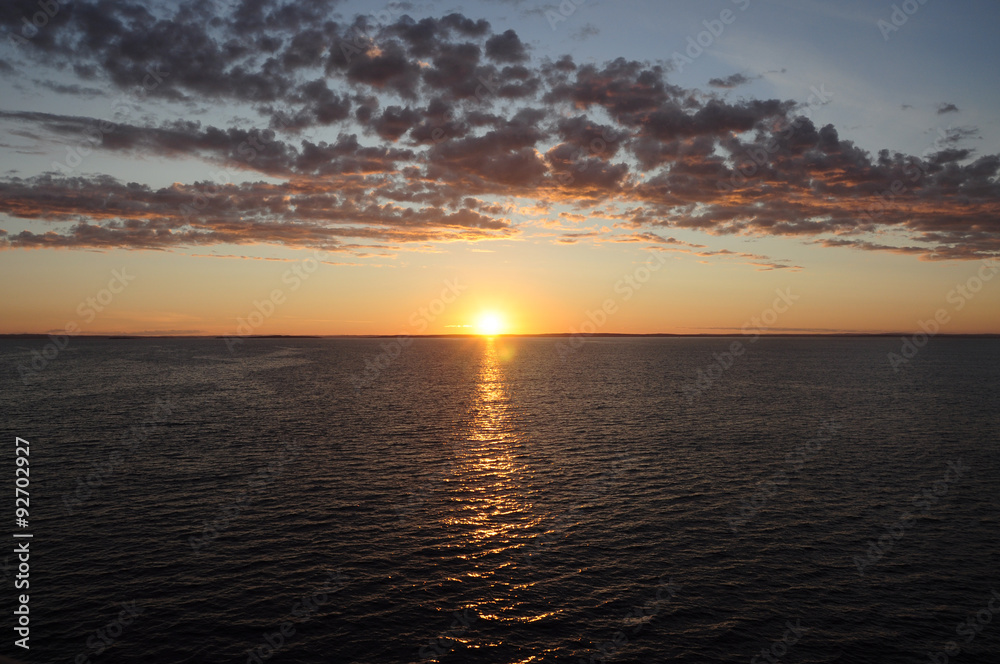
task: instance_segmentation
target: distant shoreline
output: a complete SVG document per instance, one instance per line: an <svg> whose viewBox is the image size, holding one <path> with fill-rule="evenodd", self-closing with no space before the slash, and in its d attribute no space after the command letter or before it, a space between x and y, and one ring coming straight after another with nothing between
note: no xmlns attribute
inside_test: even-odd
<svg viewBox="0 0 1000 664"><path fill-rule="evenodd" d="M674 333L564 333L504 334L494 336L505 338L563 338L572 337L595 338L721 338L755 336L736 332L732 333L694 333L690 334ZM435 334L413 335L388 334L378 335L250 335L238 338L245 339L386 339L404 336L408 338L481 338L486 335L466 333L464 334ZM761 333L759 337L790 338L887 338L905 336L912 336L914 332L863 333ZM220 339L231 338L225 335L82 335L72 335L76 338L118 340L163 339ZM938 333L934 338L1000 338L1000 333L982 333L956 334ZM23 333L19 334L0 334L0 339L46 339L54 335L43 333Z"/></svg>

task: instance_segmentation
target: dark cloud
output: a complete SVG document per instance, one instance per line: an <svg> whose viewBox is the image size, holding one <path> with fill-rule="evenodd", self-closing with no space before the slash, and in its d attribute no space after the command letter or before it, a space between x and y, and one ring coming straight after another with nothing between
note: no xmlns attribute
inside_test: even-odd
<svg viewBox="0 0 1000 664"><path fill-rule="evenodd" d="M600 124L594 122L584 115L578 115L573 117L560 119L556 125L556 131L561 140L574 146L587 153L587 156L602 156L606 158L614 156L620 149L626 135L617 128L610 125Z"/></svg>
<svg viewBox="0 0 1000 664"><path fill-rule="evenodd" d="M60 94L94 97L95 96L105 94L105 90L99 88L87 87L76 84L63 84L48 80L35 81L36 85Z"/></svg>
<svg viewBox="0 0 1000 664"><path fill-rule="evenodd" d="M350 113L351 105L347 95L336 93L329 88L327 82L322 79L317 79L302 85L299 89L299 93L294 99L303 105L302 111L306 113L311 120L320 125L330 125L346 119Z"/></svg>
<svg viewBox="0 0 1000 664"><path fill-rule="evenodd" d="M477 79L478 66L482 52L478 45L470 42L440 45L429 66L424 67L423 81L437 93L445 93L454 98L461 99L474 97L476 89L482 85Z"/></svg>
<svg viewBox="0 0 1000 664"><path fill-rule="evenodd" d="M937 110L937 114L940 115L950 113L959 112L960 109L953 103L942 103Z"/></svg>
<svg viewBox="0 0 1000 664"><path fill-rule="evenodd" d="M441 24L450 29L454 30L458 33L466 37L481 37L489 33L490 25L487 21L482 19L474 21L463 16L457 13L452 13L441 19Z"/></svg>
<svg viewBox="0 0 1000 664"><path fill-rule="evenodd" d="M713 87L727 89L731 89L750 82L752 79L741 73L736 73L724 78L713 78L709 80L708 84Z"/></svg>
<svg viewBox="0 0 1000 664"><path fill-rule="evenodd" d="M415 99L420 72L420 66L410 58L397 42L390 42L378 47L374 47L356 55L346 69L347 81L354 84L363 84L375 88L389 90L409 99Z"/></svg>
<svg viewBox="0 0 1000 664"><path fill-rule="evenodd" d="M514 30L507 30L504 33L492 36L486 42L486 47L485 52L488 57L498 62L507 63L515 63L522 62L528 59L526 48Z"/></svg>
<svg viewBox="0 0 1000 664"><path fill-rule="evenodd" d="M46 75L35 84L58 94L87 95L112 90L105 118L0 110L0 123L25 142L20 151L75 150L205 161L218 173L217 182L181 182L161 190L98 176L82 176L72 165L35 178L0 180L0 212L52 226L1 236L0 245L162 249L185 245L271 243L353 250L355 240L397 243L509 237L518 231L486 198L521 197L543 206L566 205L582 220L592 214L615 220L627 239L666 250L693 250L663 232L686 227L713 234L785 235L836 247L909 253L932 259L967 259L1000 253L1000 156L977 154L962 142L979 135L974 127L949 128L926 155L863 151L834 128L798 116L796 100L726 99L675 85L663 65L625 59L577 64L571 56L537 60L518 34L457 13L414 19L394 2L366 17L342 18L334 0L240 0L236 4L188 3L172 5L80 0L66 4L15 52L2 54L0 71L22 62ZM36 2L15 0L0 8L0 24L16 34L26 13L38 11ZM761 269L797 269L794 265L749 253L731 256ZM714 88L729 89L752 80L742 73L708 81ZM871 239L887 232L904 239L896 245ZM211 112L215 124L194 121L191 113ZM955 104L942 104L938 113L957 112ZM575 242L584 236L571 233L558 241Z"/></svg>
<svg viewBox="0 0 1000 664"><path fill-rule="evenodd" d="M39 233L28 231L0 236L0 243L7 247L168 249L177 246L266 243L297 247L313 246L329 250L340 250L344 237L397 242L503 237L512 233L509 222L466 209L454 211L431 206L418 209L387 204L357 203L343 197L297 185L274 186L261 183L221 186L206 182L155 189L134 183L124 184L110 177L84 178L58 178L42 176L26 180L15 178L0 184L0 212L23 218L72 223L71 227Z"/></svg>
<svg viewBox="0 0 1000 664"><path fill-rule="evenodd" d="M581 41L593 36L600 34L600 30L592 24L588 23L573 33L572 38L577 41Z"/></svg>
<svg viewBox="0 0 1000 664"><path fill-rule="evenodd" d="M966 139L975 138L980 136L980 132L978 128L969 126L961 127L950 127L943 131L939 138L942 144L954 145Z"/></svg>
<svg viewBox="0 0 1000 664"><path fill-rule="evenodd" d="M373 130L382 138L395 142L421 120L422 114L408 107L390 106L376 119L372 123Z"/></svg>
<svg viewBox="0 0 1000 664"><path fill-rule="evenodd" d="M627 120L636 114L654 111L662 105L675 101L686 92L679 87L668 85L665 80L663 68L659 65L649 66L639 62L619 58L602 66L588 65L576 68L570 59L561 60L550 67L553 84L543 98L546 102L553 103L567 102L581 110L596 106L603 107L617 119ZM573 81L566 76L560 75L575 70L576 76Z"/></svg>
<svg viewBox="0 0 1000 664"><path fill-rule="evenodd" d="M664 237L658 234L651 232L642 232L615 236L612 241L628 243L633 242L642 242L666 245L673 245L684 246L694 248L704 248L706 245L694 244L679 240L673 237Z"/></svg>

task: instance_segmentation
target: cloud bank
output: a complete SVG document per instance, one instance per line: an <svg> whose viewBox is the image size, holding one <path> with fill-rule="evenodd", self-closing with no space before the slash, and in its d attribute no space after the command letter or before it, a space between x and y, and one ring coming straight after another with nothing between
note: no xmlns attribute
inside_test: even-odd
<svg viewBox="0 0 1000 664"><path fill-rule="evenodd" d="M523 199L542 211L566 206L585 219L611 219L616 232L662 246L661 230L689 228L716 235L791 236L825 246L913 254L925 259L974 259L1000 253L1000 155L978 155L957 145L975 131L965 127L921 156L862 150L831 125L816 127L796 100L720 98L718 92L682 88L671 82L669 64L618 59L596 64L536 56L517 33L459 13L414 19L407 4L392 3L370 15L343 19L333 0L242 0L234 5L200 1L165 10L137 3L81 0L60 7L34 34L21 19L39 12L37 2L17 0L0 7L0 26L8 32L0 51L0 76L71 71L76 83L39 82L39 86L69 97L108 93L109 114L93 117L1 109L0 120L24 137L68 143L67 158L42 175L0 178L0 213L51 227L0 233L0 248L93 248L168 249L181 246L262 243L354 252L361 246L515 238L521 231L497 201ZM218 169L212 180L180 182L161 189L92 173L86 160L93 153L206 161ZM708 88L729 89L751 80L738 74L706 82ZM175 118L205 113L232 117L226 126Z"/></svg>

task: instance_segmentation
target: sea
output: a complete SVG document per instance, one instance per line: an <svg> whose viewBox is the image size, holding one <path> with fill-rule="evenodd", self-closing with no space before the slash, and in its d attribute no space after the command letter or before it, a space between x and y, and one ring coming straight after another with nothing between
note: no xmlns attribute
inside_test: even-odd
<svg viewBox="0 0 1000 664"><path fill-rule="evenodd" d="M4 579L1 653L23 662L117 663L539 663L547 662L806 663L1000 663L1000 343L998 339L936 338L908 346L899 337L736 337L253 338L234 344L215 338L64 339L60 347L44 339L0 339L0 385L10 532L0 557ZM14 498L31 500L18 523Z"/></svg>

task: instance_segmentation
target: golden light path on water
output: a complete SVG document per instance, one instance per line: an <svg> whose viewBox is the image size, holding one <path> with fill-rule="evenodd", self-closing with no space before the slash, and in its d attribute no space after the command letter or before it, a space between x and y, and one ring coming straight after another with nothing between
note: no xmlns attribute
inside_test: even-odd
<svg viewBox="0 0 1000 664"><path fill-rule="evenodd" d="M522 567L533 537L543 519L525 488L531 470L518 459L528 443L527 435L518 425L518 413L513 401L504 365L514 354L514 347L500 338L485 337L476 386L476 394L471 406L463 445L455 461L454 480L458 490L451 493L459 504L444 522L450 527L459 527L465 534L463 548L469 553L459 554L460 558L473 563L473 570L466 573L469 581L478 581L477 586L489 589L488 595L479 597L467 606L481 619L514 624L541 620L557 612L532 613L524 603L522 591L535 583ZM545 655L538 653L517 662L525 664ZM473 647L476 639L459 639ZM479 643L480 648L500 644Z"/></svg>

